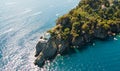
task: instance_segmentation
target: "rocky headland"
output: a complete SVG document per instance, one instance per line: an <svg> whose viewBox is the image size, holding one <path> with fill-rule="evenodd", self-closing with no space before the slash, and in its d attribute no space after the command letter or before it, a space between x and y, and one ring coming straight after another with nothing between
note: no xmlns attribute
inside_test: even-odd
<svg viewBox="0 0 120 71"><path fill-rule="evenodd" d="M61 54L62 55L67 53L75 48L81 49L80 48L85 45L86 45L96 39L103 40L107 39L112 36L114 36L119 33L120 33L120 0L81 0L76 8L72 9L69 13L62 16L58 18L57 23L56 21L56 26L51 29L48 31L46 32L50 33L50 35L49 39L45 40L44 38L40 38L41 40L37 43L36 48L36 53L35 55L36 59L34 63L34 64L40 66L38 67L42 67L44 64L46 60L50 60L55 58L57 54Z"/></svg>

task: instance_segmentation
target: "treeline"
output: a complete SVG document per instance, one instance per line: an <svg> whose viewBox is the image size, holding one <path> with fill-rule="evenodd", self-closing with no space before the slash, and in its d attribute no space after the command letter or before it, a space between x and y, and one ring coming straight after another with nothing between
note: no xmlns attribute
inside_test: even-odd
<svg viewBox="0 0 120 71"><path fill-rule="evenodd" d="M57 20L57 25L52 29L48 31L51 35L52 36L53 36L64 39L69 39L71 38L73 40L78 37L83 36L81 35L87 34L91 35L91 36L95 34L95 30L99 30L101 29L107 32L115 33L120 32L118 29L120 28L120 0L81 0L78 6L75 7L77 8L72 9L69 13L61 17Z"/></svg>

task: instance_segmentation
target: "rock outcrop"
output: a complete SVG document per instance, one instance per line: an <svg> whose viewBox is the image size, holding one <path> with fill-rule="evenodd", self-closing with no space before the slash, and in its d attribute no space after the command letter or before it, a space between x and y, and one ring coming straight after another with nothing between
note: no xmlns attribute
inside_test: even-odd
<svg viewBox="0 0 120 71"><path fill-rule="evenodd" d="M63 16L58 19L55 27L50 30L49 31L50 35L51 35L49 39L47 40L41 39L36 46L36 51L35 58L36 56L35 65L39 65L37 66L42 67L44 64L46 60L51 60L55 58L57 54L64 54L68 52L70 50L75 48L79 48L87 43L91 42L95 39L102 39L102 40L107 38L110 36L114 36L119 33L120 33L120 1L116 0L81 0L81 1L77 7L73 9L67 14ZM111 4L112 2L112 6Z"/></svg>
<svg viewBox="0 0 120 71"><path fill-rule="evenodd" d="M47 43L48 42L43 42L39 41L36 46L36 50L35 57L37 57L43 49L44 48L46 47Z"/></svg>
<svg viewBox="0 0 120 71"><path fill-rule="evenodd" d="M43 66L45 61L47 60L51 60L52 59L59 53L59 54L63 54L64 51L68 48L69 44L67 43L65 43L65 42L55 38L56 37L53 37L49 38L48 42L44 42L43 44L40 40L36 46L36 54L35 55L37 58L34 63L34 64L40 66L38 67L42 67Z"/></svg>
<svg viewBox="0 0 120 71"><path fill-rule="evenodd" d="M107 31L102 28L97 28L99 29L95 29L94 32L94 37L96 38L103 39L107 37L108 35L108 31Z"/></svg>

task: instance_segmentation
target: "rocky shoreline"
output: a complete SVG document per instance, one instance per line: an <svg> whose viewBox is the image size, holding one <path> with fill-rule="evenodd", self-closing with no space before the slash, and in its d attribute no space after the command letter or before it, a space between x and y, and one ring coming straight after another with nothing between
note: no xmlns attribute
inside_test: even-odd
<svg viewBox="0 0 120 71"><path fill-rule="evenodd" d="M103 0L98 0L96 1L92 0L88 0L87 4L85 0L81 0L81 1L77 7L69 12L69 14L65 15L58 19L55 27L49 31L48 31L50 34L50 38L48 40L44 40L44 38L40 38L42 39L37 43L36 48L36 53L35 55L36 59L34 63L34 64L40 66L38 67L42 67L44 64L46 60L50 60L55 58L57 54L65 54L71 50L75 48L81 48L81 46L86 45L96 39L104 40L112 36L114 36L119 33L120 33L120 16L115 16L115 18L107 18L107 16L112 16L108 13L102 13L102 15L98 12L102 10L103 12L110 8L114 7L118 7L119 10L120 6L120 2L115 2L118 0L112 1L114 2L109 2L109 6L106 5L106 3L108 3ZM91 7L95 4L90 5L94 2L95 3L97 4L96 5L97 9L100 9L96 12L95 13L96 8ZM87 6L92 9L89 10L91 10L90 13L87 12L89 11L86 11L86 6ZM87 14L85 13L89 14L89 17L86 16L88 15L83 15L83 14ZM76 13L77 10L80 12ZM93 15L97 13L97 18L96 15ZM99 4L101 6L98 6L98 2ZM84 11L84 13L82 12L81 14L81 11ZM108 1L110 0L105 0ZM74 15L75 12L76 14ZM103 16L105 15L106 17ZM104 10L103 8L104 6ZM76 22L77 20L77 24ZM74 18L76 19L73 19Z"/></svg>
<svg viewBox="0 0 120 71"><path fill-rule="evenodd" d="M35 57L37 57L37 58L34 63L34 64L40 66L38 67L42 67L45 63L46 60L50 60L55 58L58 54L62 55L65 54L71 50L75 48L80 48L80 47L85 45L90 42L92 42L95 38L96 40L95 36L93 37L87 37L86 35L81 38L85 37L84 38L84 40L80 38L76 39L73 44L69 44L72 43L72 42L66 40L65 42L65 40L57 39L54 37L50 37L48 41L47 39L47 42L39 41L36 46L36 50ZM98 36L100 37L96 36L96 37L101 40L104 40L110 37L114 37L116 34L114 33L109 34L111 35L106 34L102 34ZM68 48L71 47L73 48ZM109 37L107 37L108 35Z"/></svg>

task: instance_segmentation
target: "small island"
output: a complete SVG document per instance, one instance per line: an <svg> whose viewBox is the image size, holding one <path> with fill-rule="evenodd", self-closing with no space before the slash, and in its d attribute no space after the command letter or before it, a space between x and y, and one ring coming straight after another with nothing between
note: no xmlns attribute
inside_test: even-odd
<svg viewBox="0 0 120 71"><path fill-rule="evenodd" d="M82 46L86 45L94 40L98 39L99 40L103 40L107 39L112 36L114 36L120 33L120 0L81 0L77 6L66 14L62 16L57 19L56 26L51 29L48 31L47 31L50 35L49 39L45 39L45 37L41 37L39 42L37 43L36 48L36 53L35 55L36 59L34 63L34 64L40 66L38 67L42 67L44 64L46 60L50 60L54 59L57 55L58 54L62 54L60 55L66 54L71 50L75 49L73 48L78 48L78 49L82 48Z"/></svg>

